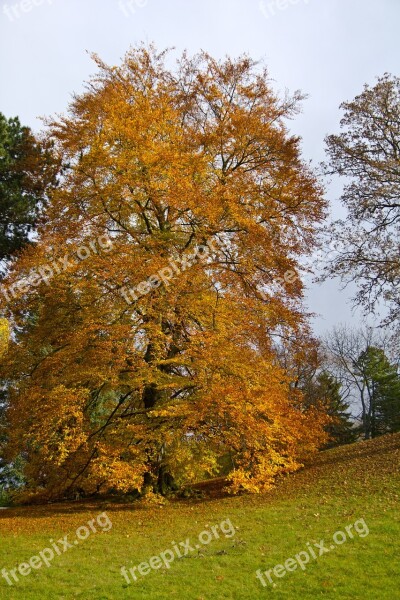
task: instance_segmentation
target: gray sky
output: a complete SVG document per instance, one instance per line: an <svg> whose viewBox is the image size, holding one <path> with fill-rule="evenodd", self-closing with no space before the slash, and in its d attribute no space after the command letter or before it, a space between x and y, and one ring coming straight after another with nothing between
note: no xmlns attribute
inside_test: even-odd
<svg viewBox="0 0 400 600"><path fill-rule="evenodd" d="M373 84L376 77L387 71L399 76L400 50L399 38L400 0L231 0L7 0L0 0L0 41L2 53L0 63L0 110L8 117L18 115L23 123L37 130L42 127L38 117L65 111L73 92L81 91L83 82L96 70L87 52L97 52L106 63L117 64L130 46L142 41L155 43L158 49L174 46L178 53L187 48L191 54L202 48L218 58L227 54L235 56L245 52L257 59L264 59L278 91L301 89L310 96L303 104L303 112L291 124L291 130L303 137L304 157L316 164L324 158L324 136L339 130L339 104L361 92L364 83ZM308 295L308 304L311 310L322 315L315 320L316 331L320 334L337 322L354 321L347 299L349 294L339 291L339 283L336 279L321 286L313 286ZM336 200L341 187L332 184L326 192L336 216L341 210Z"/></svg>

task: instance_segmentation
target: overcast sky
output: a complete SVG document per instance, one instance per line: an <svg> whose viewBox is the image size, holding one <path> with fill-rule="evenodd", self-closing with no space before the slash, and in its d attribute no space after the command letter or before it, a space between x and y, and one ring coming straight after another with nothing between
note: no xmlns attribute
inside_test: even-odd
<svg viewBox="0 0 400 600"><path fill-rule="evenodd" d="M0 63L0 111L9 117L18 115L23 123L38 131L42 126L38 117L66 111L72 93L81 91L83 82L96 70L88 53L95 52L108 64L117 64L130 46L142 41L155 43L158 48L175 47L178 54L187 48L191 54L203 49L216 57L235 56L245 52L266 62L277 91L300 89L310 97L303 103L303 112L290 125L292 132L302 135L304 157L317 165L324 157L324 138L326 134L338 131L340 115L339 104L361 92L364 83L373 84L376 77L386 72L400 75L400 0L230 0L7 0L0 0L0 41L2 53ZM307 298L309 309L321 315L314 321L317 332L321 334L337 322L357 322L357 315L352 316L347 292L339 292L340 283L335 280L321 286L312 286ZM335 215L341 211L337 201L340 187L331 184L326 192Z"/></svg>

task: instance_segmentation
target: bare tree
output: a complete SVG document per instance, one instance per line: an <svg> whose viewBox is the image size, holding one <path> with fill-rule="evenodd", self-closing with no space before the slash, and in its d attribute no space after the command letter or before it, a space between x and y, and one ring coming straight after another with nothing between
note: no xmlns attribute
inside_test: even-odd
<svg viewBox="0 0 400 600"><path fill-rule="evenodd" d="M385 74L374 87L365 86L363 92L352 101L341 105L345 115L341 121L342 132L338 135L330 135L326 139L329 164L324 166L326 173L344 176L347 182L341 199L348 212L348 218L334 223L328 233L337 243L338 249L327 268L323 278L339 275L345 283L355 282L359 288L354 302L373 314L379 306L386 305L389 312L383 323L400 325L400 108L400 78Z"/></svg>

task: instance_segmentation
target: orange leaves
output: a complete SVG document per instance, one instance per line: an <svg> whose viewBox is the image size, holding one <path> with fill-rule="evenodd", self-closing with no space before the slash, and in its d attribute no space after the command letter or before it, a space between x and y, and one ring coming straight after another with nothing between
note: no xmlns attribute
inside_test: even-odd
<svg viewBox="0 0 400 600"><path fill-rule="evenodd" d="M298 140L288 134L283 119L292 115L295 102L281 101L273 94L266 76L248 57L219 63L204 53L192 61L184 56L176 73L171 73L153 48L132 50L120 67L108 67L97 59L100 71L84 94L73 101L69 116L51 124L50 134L65 165L62 182L55 192L37 243L16 265L13 278L40 264L55 250L67 248L71 255L102 235L113 240L108 252L98 252L55 277L48 286L39 287L34 297L12 302L9 308L21 329L11 349L7 375L12 382L10 417L14 428L13 451L28 451L31 480L59 495L80 487L87 492L141 488L144 478L159 487L160 473L175 472L181 480L213 472L227 451L233 456L235 489L262 490L278 472L293 470L305 454L314 451L321 439L322 418L299 408L300 400L290 393L288 373L278 366L273 347L273 335L287 336L301 329L306 318L301 305L302 282L284 277L289 270L297 276L301 252L312 250L314 228L323 215L324 201L314 176L301 161ZM127 303L122 292L148 280L168 264L175 276ZM208 258L180 271L170 265L210 241L215 249Z"/></svg>
<svg viewBox="0 0 400 600"><path fill-rule="evenodd" d="M92 461L87 479L88 485L87 491L91 492L91 489L96 489L96 485L100 484L105 481L107 482L107 489L114 489L120 492L126 493L134 489L141 489L143 481L143 475L146 469L144 462L140 462L137 456L135 462L131 463L131 461L121 459L118 455L120 451L119 447L114 447L101 444L98 448L99 452L99 456Z"/></svg>
<svg viewBox="0 0 400 600"><path fill-rule="evenodd" d="M65 462L69 455L75 452L87 439L87 435L84 430L84 407L88 394L83 390L66 389L63 385L58 385L45 395L39 391L28 393L29 399L31 426L23 434L26 445L40 449L40 456L42 460L59 466Z"/></svg>

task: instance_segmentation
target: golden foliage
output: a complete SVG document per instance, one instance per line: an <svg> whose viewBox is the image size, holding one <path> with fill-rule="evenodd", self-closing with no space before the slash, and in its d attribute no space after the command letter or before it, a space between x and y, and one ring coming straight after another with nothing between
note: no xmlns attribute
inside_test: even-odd
<svg viewBox="0 0 400 600"><path fill-rule="evenodd" d="M10 310L18 330L5 371L12 384L10 392L10 455L23 452L28 458L27 474L30 486L52 497L69 494L76 488L88 493L95 491L142 489L150 479L157 487L161 467L195 477L201 470L214 468L217 459L228 452L234 457L233 488L259 491L270 485L276 473L292 471L324 441L324 414L305 410L299 397L293 398L290 375L277 365L273 336L301 335L305 321L301 302L303 286L299 277L284 278L288 270L298 275L298 257L312 249L315 225L324 217L324 201L316 179L300 158L299 141L288 133L283 120L296 113L296 98L280 101L272 92L265 73L246 57L218 63L206 54L191 60L184 55L177 74L169 73L154 49L139 48L128 53L121 67L108 67L96 58L100 70L84 94L74 99L68 116L50 124L49 134L65 167L61 184L55 191L37 244L24 252L9 277L8 284L67 253L73 256L100 236L111 236L112 246L106 250L99 248L84 260L72 260L67 268L55 274L49 285L44 282L13 300ZM128 305L121 291L137 285L210 239L218 250L177 273L170 285L160 285ZM182 469L186 438L192 443L186 469Z"/></svg>
<svg viewBox="0 0 400 600"><path fill-rule="evenodd" d="M0 318L0 360L6 353L8 348L10 336L10 330L8 320L4 318Z"/></svg>

